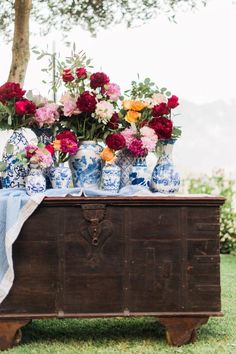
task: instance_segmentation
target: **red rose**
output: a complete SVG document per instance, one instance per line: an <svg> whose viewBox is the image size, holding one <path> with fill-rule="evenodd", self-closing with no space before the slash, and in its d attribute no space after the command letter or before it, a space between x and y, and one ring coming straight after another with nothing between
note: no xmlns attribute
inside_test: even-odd
<svg viewBox="0 0 236 354"><path fill-rule="evenodd" d="M49 144L44 147L49 151L51 155L53 155L55 151L53 145L51 144Z"/></svg>
<svg viewBox="0 0 236 354"><path fill-rule="evenodd" d="M99 87L103 88L105 84L108 84L110 80L108 76L104 73L102 72L98 72L93 74L90 76L90 85L92 89L95 89Z"/></svg>
<svg viewBox="0 0 236 354"><path fill-rule="evenodd" d="M85 68L81 67L82 68L77 68L76 70L76 74L78 78L79 79L83 79L87 78L87 72Z"/></svg>
<svg viewBox="0 0 236 354"><path fill-rule="evenodd" d="M119 125L119 117L117 112L114 112L109 122L108 123L108 127L111 129L117 129Z"/></svg>
<svg viewBox="0 0 236 354"><path fill-rule="evenodd" d="M5 101L13 99L13 98L17 99L21 99L25 93L26 91L21 89L20 84L18 83L8 82L6 83L0 87L0 102L5 103Z"/></svg>
<svg viewBox="0 0 236 354"><path fill-rule="evenodd" d="M74 80L74 77L71 72L71 69L64 69L63 71L62 78L64 82L70 82Z"/></svg>
<svg viewBox="0 0 236 354"><path fill-rule="evenodd" d="M107 136L106 141L107 146L111 149L116 150L120 150L125 147L126 143L125 138L119 133L115 133Z"/></svg>
<svg viewBox="0 0 236 354"><path fill-rule="evenodd" d="M168 99L168 107L172 109L175 108L179 105L178 98L177 96L173 95Z"/></svg>
<svg viewBox="0 0 236 354"><path fill-rule="evenodd" d="M78 98L76 103L77 105L77 106L81 112L86 112L91 113L95 111L96 107L96 100L95 96L88 91L84 91Z"/></svg>
<svg viewBox="0 0 236 354"><path fill-rule="evenodd" d="M170 113L170 109L165 102L160 103L159 105L155 105L152 110L152 115L155 117L160 117L164 115L168 115Z"/></svg>
<svg viewBox="0 0 236 354"><path fill-rule="evenodd" d="M156 133L159 139L170 139L172 134L173 126L173 124L171 120L167 118L161 117L157 118L153 118L149 123L149 127L155 130Z"/></svg>
<svg viewBox="0 0 236 354"><path fill-rule="evenodd" d="M26 99L25 100L17 101L15 104L15 110L16 114L21 116L26 115L30 115L34 114L36 110L36 106L33 102Z"/></svg>
<svg viewBox="0 0 236 354"><path fill-rule="evenodd" d="M57 134L56 137L57 140L68 139L73 140L71 141L77 142L77 138L74 132L67 130L63 131L62 132Z"/></svg>

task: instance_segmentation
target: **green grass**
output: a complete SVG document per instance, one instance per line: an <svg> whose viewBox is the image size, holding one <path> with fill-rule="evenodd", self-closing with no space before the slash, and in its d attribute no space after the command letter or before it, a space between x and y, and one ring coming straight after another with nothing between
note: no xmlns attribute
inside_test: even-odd
<svg viewBox="0 0 236 354"><path fill-rule="evenodd" d="M51 353L54 354L74 353L85 354L121 354L125 353L136 354L160 354L169 353L173 354L177 353L190 354L231 354L236 353L236 257L223 255L221 266L222 294L222 305L225 316L222 318L211 318L207 324L201 327L198 331L198 340L193 344L189 344L178 348L168 346L165 340L164 331L162 327L152 318L137 318L139 319L128 318L79 320L75 319L57 320L42 320L34 321L23 329L23 339L21 345L10 350L6 353L26 354L24 353L37 354Z"/></svg>

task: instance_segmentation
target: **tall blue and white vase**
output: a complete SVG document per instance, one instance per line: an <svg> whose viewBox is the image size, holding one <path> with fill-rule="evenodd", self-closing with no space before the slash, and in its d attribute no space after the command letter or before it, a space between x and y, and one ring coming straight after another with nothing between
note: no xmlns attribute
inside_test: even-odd
<svg viewBox="0 0 236 354"><path fill-rule="evenodd" d="M71 169L73 182L74 187L89 188L98 188L100 181L103 163L100 155L103 150L101 146L94 141L82 141L76 154L76 155L71 156L69 160L69 165Z"/></svg>
<svg viewBox="0 0 236 354"><path fill-rule="evenodd" d="M113 193L118 193L120 188L121 174L121 168L114 163L109 163L107 162L102 169L101 184L101 189Z"/></svg>
<svg viewBox="0 0 236 354"><path fill-rule="evenodd" d="M135 159L135 158L132 153L128 150L126 149L122 149L124 150L119 151L117 155L116 163L121 169L121 179L120 188L125 187L125 186L130 184L130 180L129 176L132 170Z"/></svg>
<svg viewBox="0 0 236 354"><path fill-rule="evenodd" d="M179 190L180 182L180 178L179 174L176 170L173 163L172 156L173 146L176 140L174 139L166 139L161 142L162 145L161 154L153 171L152 174L150 186L151 191L161 193L168 194L175 193Z"/></svg>
<svg viewBox="0 0 236 354"><path fill-rule="evenodd" d="M6 168L4 172L2 172L2 188L25 188L25 179L29 172L28 167L20 164L19 165L16 156L16 154L23 150L29 143L26 133L25 129L19 129L14 131L13 131L6 143L3 154L2 161L6 164ZM12 149L11 153L8 152L7 145L11 144L13 149Z"/></svg>
<svg viewBox="0 0 236 354"><path fill-rule="evenodd" d="M149 187L151 174L151 171L148 169L146 161L146 157L136 157L131 171L129 177L131 186L132 185L140 185L145 187Z"/></svg>
<svg viewBox="0 0 236 354"><path fill-rule="evenodd" d="M69 188L70 186L72 174L70 168L66 166L65 167L63 163L61 164L58 165L60 166L52 166L50 169L50 179L52 186L52 188L56 189Z"/></svg>
<svg viewBox="0 0 236 354"><path fill-rule="evenodd" d="M27 177L26 178L26 182L25 189L26 187L26 192L28 195L32 195L38 193L44 193L46 190L46 181L42 170L39 168L32 166L31 165L30 171Z"/></svg>

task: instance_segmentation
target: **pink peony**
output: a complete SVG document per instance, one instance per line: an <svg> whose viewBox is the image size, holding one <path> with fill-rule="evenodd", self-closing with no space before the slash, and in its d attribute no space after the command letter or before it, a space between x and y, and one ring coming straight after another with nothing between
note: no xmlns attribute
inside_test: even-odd
<svg viewBox="0 0 236 354"><path fill-rule="evenodd" d="M34 117L33 118L33 123L35 122L39 127L43 127L44 125L48 125L50 126L56 123L54 122L59 120L58 106L56 104L52 103L47 103L46 105L37 109Z"/></svg>
<svg viewBox="0 0 236 354"><path fill-rule="evenodd" d="M143 147L144 148L148 150L148 152L154 151L155 150L158 139L157 135L154 130L155 129L150 128L146 126L140 129L142 145Z"/></svg>
<svg viewBox="0 0 236 354"><path fill-rule="evenodd" d="M136 132L134 129L130 128L126 128L126 129L121 132L121 133L125 139L126 143L126 146L129 148L130 145L134 139L134 134L135 136Z"/></svg>
<svg viewBox="0 0 236 354"><path fill-rule="evenodd" d="M105 90L105 93L111 100L116 101L118 100L121 95L120 89L119 85L118 85L114 83L109 83L104 86Z"/></svg>
<svg viewBox="0 0 236 354"><path fill-rule="evenodd" d="M146 156L148 152L147 149L144 148L142 144L142 141L136 138L130 143L129 148L128 148L135 157L142 157Z"/></svg>
<svg viewBox="0 0 236 354"><path fill-rule="evenodd" d="M78 145L75 141L68 138L65 138L60 140L61 144L61 152L64 153L69 153L71 155L75 155L78 149Z"/></svg>
<svg viewBox="0 0 236 354"><path fill-rule="evenodd" d="M71 117L73 115L81 113L81 112L78 108L76 103L76 99L75 99L71 97L70 99L64 101L64 105L63 110L64 116L69 117Z"/></svg>

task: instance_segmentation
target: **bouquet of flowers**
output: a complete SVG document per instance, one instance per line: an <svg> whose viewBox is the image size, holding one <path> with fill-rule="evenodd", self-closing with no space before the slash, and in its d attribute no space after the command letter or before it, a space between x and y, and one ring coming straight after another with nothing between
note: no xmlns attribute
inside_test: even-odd
<svg viewBox="0 0 236 354"><path fill-rule="evenodd" d="M60 101L62 105L61 109L63 113L61 120L62 125L66 128L71 129L75 132L78 138L84 140L94 140L103 139L108 132L113 131L118 128L118 120L119 118L116 110L118 106L117 102L120 96L120 88L116 83L112 83L107 75L103 72L90 72L89 60L85 60L83 56L74 55L66 61L69 65L68 68L63 67L64 63L59 65L61 73L59 81L62 81L67 91L63 95Z"/></svg>
<svg viewBox="0 0 236 354"><path fill-rule="evenodd" d="M40 169L45 169L53 164L53 160L51 155L49 151L46 148L44 144L38 144L37 146L33 145L27 145L23 151L18 154L17 155L18 163L21 164L27 164L32 167Z"/></svg>
<svg viewBox="0 0 236 354"><path fill-rule="evenodd" d="M19 83L8 82L0 86L0 129L11 129L15 130L19 128L27 126L29 121L36 111L36 107L35 103L30 100L29 101L25 96L26 91L21 88Z"/></svg>
<svg viewBox="0 0 236 354"><path fill-rule="evenodd" d="M180 137L181 133L180 127L173 125L173 117L172 110L179 105L178 97L172 94L165 88L159 89L148 77L142 82L136 83L138 82L133 81L131 90L125 92L131 96L131 99L123 101L121 115L123 118L123 126L126 127L130 125L133 126L135 125L138 132L142 127L147 126L154 130L159 140L168 139L176 139Z"/></svg>
<svg viewBox="0 0 236 354"><path fill-rule="evenodd" d="M75 133L68 130L66 130L57 134L55 138L51 144L46 144L46 148L50 153L53 157L54 165L56 167L63 163L67 161L71 155L75 155L78 149L79 143L78 145L77 139Z"/></svg>

